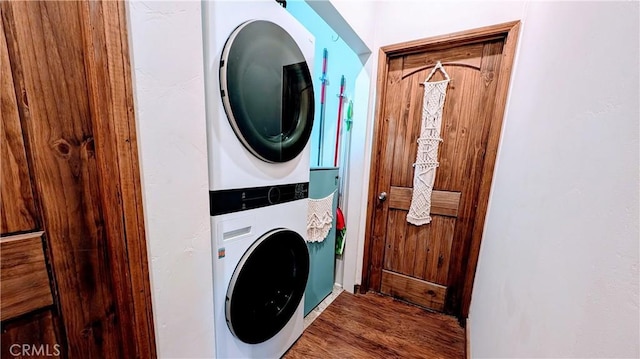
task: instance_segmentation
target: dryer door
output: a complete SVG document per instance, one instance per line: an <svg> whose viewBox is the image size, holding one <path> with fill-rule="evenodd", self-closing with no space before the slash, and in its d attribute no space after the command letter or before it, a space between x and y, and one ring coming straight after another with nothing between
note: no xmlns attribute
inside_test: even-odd
<svg viewBox="0 0 640 359"><path fill-rule="evenodd" d="M226 301L226 319L228 327L237 338L246 343L253 344L261 343L275 336L291 319L299 305L303 296L309 272L309 253L304 239L296 232L285 229L275 229L268 232L255 241L242 257L232 276L227 292Z"/></svg>
<svg viewBox="0 0 640 359"><path fill-rule="evenodd" d="M314 96L311 76L303 54L294 40L283 28L269 21L254 20L242 24L230 35L223 50L220 68L220 81L222 101L229 121L237 137L252 154L266 162L286 162L296 157L305 148L311 133L314 115Z"/></svg>

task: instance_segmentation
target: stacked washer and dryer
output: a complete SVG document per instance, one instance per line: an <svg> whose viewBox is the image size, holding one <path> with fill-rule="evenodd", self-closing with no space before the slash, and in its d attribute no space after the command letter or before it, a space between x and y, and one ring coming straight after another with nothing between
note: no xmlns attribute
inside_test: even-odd
<svg viewBox="0 0 640 359"><path fill-rule="evenodd" d="M217 358L280 357L303 332L303 297L309 271L309 255L305 240L310 157L309 139L314 119L314 96L310 70L313 65L314 37L274 0L264 1L203 1L210 193L214 282L214 308Z"/></svg>

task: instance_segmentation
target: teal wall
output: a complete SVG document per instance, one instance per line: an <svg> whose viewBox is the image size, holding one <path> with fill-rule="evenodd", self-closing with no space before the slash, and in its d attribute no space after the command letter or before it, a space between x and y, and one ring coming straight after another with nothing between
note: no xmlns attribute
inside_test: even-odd
<svg viewBox="0 0 640 359"><path fill-rule="evenodd" d="M353 98L356 78L363 67L357 55L311 7L304 0L288 0L286 9L304 26L315 36L315 53L314 66L312 73L316 98L316 109L314 125L311 137L311 167L318 167L333 166L335 147L340 85L341 76L344 75L346 80L345 93L347 100L344 105L342 118L345 119L348 101ZM323 49L328 48L327 77L329 81L326 88L326 92L323 151L323 155L318 166L319 146L320 104L321 84ZM344 128L344 120L341 126Z"/></svg>

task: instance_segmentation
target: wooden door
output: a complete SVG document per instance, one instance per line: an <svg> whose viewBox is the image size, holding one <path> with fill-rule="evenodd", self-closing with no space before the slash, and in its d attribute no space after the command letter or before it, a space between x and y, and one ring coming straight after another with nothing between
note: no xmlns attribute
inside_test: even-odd
<svg viewBox="0 0 640 359"><path fill-rule="evenodd" d="M152 318L132 101L124 6L122 2L25 1L21 2L4 1L0 6L1 135L0 139L1 191L0 205L1 357L136 358L156 357Z"/></svg>
<svg viewBox="0 0 640 359"><path fill-rule="evenodd" d="M365 282L369 288L432 309L466 317L470 293L482 230L507 91L518 23L512 23L463 33L390 46L381 50L378 86L379 96L371 177L368 245L365 260ZM422 117L424 82L438 60L442 63L450 78L442 119L441 142L438 155L439 163L436 174L431 207L431 223L419 226L407 223L406 218L411 201L417 146ZM439 71L430 81L444 80Z"/></svg>

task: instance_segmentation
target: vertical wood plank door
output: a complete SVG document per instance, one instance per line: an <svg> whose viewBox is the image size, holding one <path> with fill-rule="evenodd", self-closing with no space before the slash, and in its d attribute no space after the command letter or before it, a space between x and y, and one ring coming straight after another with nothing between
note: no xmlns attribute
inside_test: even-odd
<svg viewBox="0 0 640 359"><path fill-rule="evenodd" d="M378 90L379 94L370 190L369 231L364 271L366 284L372 289L428 308L466 317L465 285L471 286L477 257L501 124L518 23L512 23L463 33L390 46L381 50ZM439 165L437 169L431 203L431 223L418 226L408 223L406 219L412 196L417 145L422 119L424 88L423 83L439 60L450 77L442 118L441 139L438 154ZM444 80L443 74L437 71L430 81Z"/></svg>
<svg viewBox="0 0 640 359"><path fill-rule="evenodd" d="M150 296L150 291L133 110L124 3L120 1L5 1L0 4L0 64L2 77L1 168L0 276L1 352L1 357L152 358L156 356Z"/></svg>

